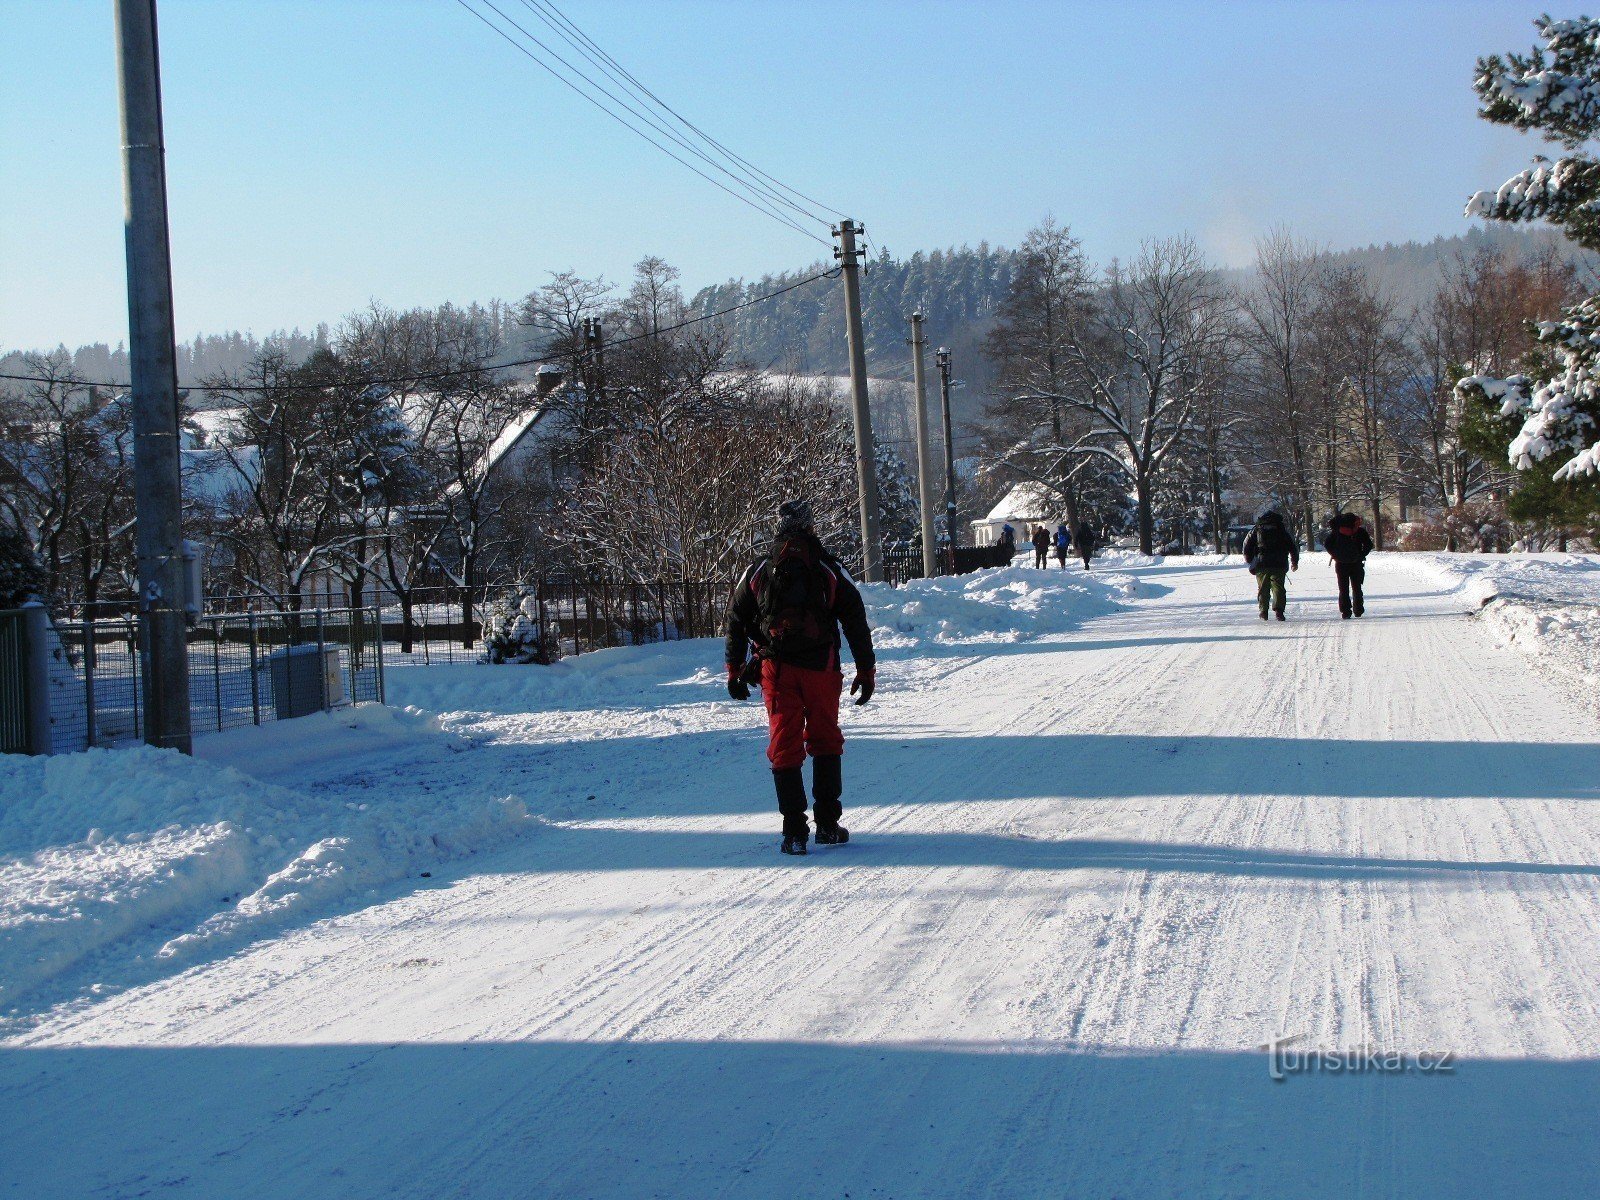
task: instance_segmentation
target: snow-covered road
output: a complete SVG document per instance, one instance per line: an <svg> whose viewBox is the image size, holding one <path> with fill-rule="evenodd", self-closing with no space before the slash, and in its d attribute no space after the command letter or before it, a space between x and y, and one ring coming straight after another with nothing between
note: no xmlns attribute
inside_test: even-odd
<svg viewBox="0 0 1600 1200"><path fill-rule="evenodd" d="M1256 621L1248 575L1204 560L1137 568L1139 598L1068 633L891 663L875 707L851 716L846 764L848 847L780 860L756 709L689 696L672 705L524 712L506 704L454 724L481 744L472 753L375 759L326 786L364 787L376 801L396 779L490 795L542 786L552 821L526 837L184 973L64 1012L0 1045L0 1195L23 1197L1066 1196L1592 1196L1600 1179L1600 724L1491 637L1423 567L1381 556L1370 571L1368 617L1340 623L1330 574L1313 559L1293 580L1289 624ZM1295 1051L1449 1052L1449 1071L1271 1076L1263 1043L1283 1036Z"/></svg>

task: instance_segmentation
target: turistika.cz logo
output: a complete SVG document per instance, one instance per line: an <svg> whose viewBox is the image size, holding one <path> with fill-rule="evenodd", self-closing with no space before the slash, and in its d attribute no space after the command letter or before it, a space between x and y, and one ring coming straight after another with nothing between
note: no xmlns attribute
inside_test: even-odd
<svg viewBox="0 0 1600 1200"><path fill-rule="evenodd" d="M1292 1045L1304 1035L1275 1037L1264 1045L1270 1079L1283 1083L1290 1075L1311 1074L1453 1074L1455 1069L1455 1052L1448 1050L1429 1050L1406 1052L1369 1046L1331 1050L1298 1048Z"/></svg>

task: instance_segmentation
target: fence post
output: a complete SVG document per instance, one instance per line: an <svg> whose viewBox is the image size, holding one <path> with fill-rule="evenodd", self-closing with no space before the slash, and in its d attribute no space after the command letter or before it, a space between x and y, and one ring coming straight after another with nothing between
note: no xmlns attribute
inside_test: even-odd
<svg viewBox="0 0 1600 1200"><path fill-rule="evenodd" d="M94 639L95 627L91 616L86 616L82 623L86 728L86 748L93 748L97 743L97 712L95 688L96 649Z"/></svg>
<svg viewBox="0 0 1600 1200"><path fill-rule="evenodd" d="M217 727L219 733L224 727L220 665L221 617L215 615L212 619L214 683L214 697Z"/></svg>
<svg viewBox="0 0 1600 1200"><path fill-rule="evenodd" d="M320 606L315 610L317 643L317 677L322 710L326 712L330 709L325 668L325 620L324 609Z"/></svg>
<svg viewBox="0 0 1600 1200"><path fill-rule="evenodd" d="M29 754L44 755L52 754L52 740L50 703L48 634L49 626L47 611L42 604L30 603L23 606L23 647L25 659L24 669L26 678L25 703L27 728L26 742Z"/></svg>
<svg viewBox="0 0 1600 1200"><path fill-rule="evenodd" d="M377 701L381 704L386 703L386 692L384 670L384 645L382 617L382 610L381 606L374 609L376 625L376 640L375 653L376 663Z"/></svg>
<svg viewBox="0 0 1600 1200"><path fill-rule="evenodd" d="M258 726L261 724L260 694L260 679L258 655L257 615L252 608L247 614L249 643L250 680L253 723Z"/></svg>
<svg viewBox="0 0 1600 1200"><path fill-rule="evenodd" d="M546 617L545 580L541 577L536 583L535 587L536 605L538 617L539 642L541 655L546 663L553 663L556 659L548 638L548 626Z"/></svg>

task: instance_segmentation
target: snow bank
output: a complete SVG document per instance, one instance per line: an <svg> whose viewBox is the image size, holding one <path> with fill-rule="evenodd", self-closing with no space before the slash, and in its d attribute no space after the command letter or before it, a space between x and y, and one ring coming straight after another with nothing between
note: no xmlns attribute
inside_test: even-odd
<svg viewBox="0 0 1600 1200"><path fill-rule="evenodd" d="M886 657L902 656L940 645L972 645L987 642L1017 642L1048 634L1066 632L1091 617L1105 614L1136 593L1137 583L1132 576L1112 572L1092 573L1012 566L965 575L912 581L896 589L875 585L862 588L876 645Z"/></svg>
<svg viewBox="0 0 1600 1200"><path fill-rule="evenodd" d="M326 911L329 902L503 840L534 823L519 800L436 796L421 790L387 789L360 801L347 798L355 789L284 787L271 778L296 772L325 779L335 761L344 772L393 768L392 755L401 744L443 754L470 746L426 715L373 706L200 739L196 758L140 747L43 758L0 758L0 1014L10 1017L88 985L126 984L208 949L265 932L291 918L312 919Z"/></svg>
<svg viewBox="0 0 1600 1200"><path fill-rule="evenodd" d="M1431 581L1444 583L1471 608L1482 607L1494 599L1502 598L1558 604L1600 604L1600 554L1473 554L1436 552L1382 555L1381 563L1386 567L1394 565L1419 573Z"/></svg>
<svg viewBox="0 0 1600 1200"><path fill-rule="evenodd" d="M1385 565L1394 561L1443 584L1472 609L1501 644L1515 648L1588 708L1600 711L1592 681L1600 674L1600 556L1577 554L1524 554L1492 555L1432 553L1385 556Z"/></svg>
<svg viewBox="0 0 1600 1200"><path fill-rule="evenodd" d="M390 702L455 717L468 714L656 706L717 699L725 695L721 639L699 639L599 651L561 660L550 666L486 666L479 663L389 670L386 682ZM889 663L948 647L1017 642L1074 628L1136 594L1138 585L1132 576L1113 571L1043 570L1017 566L913 582L901 586L861 585L879 659Z"/></svg>

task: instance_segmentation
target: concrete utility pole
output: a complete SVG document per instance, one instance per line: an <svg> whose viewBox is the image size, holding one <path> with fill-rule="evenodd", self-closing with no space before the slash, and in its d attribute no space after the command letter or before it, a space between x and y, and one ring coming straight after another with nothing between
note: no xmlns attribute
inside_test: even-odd
<svg viewBox="0 0 1600 1200"><path fill-rule="evenodd" d="M115 0L115 12L123 141L126 248L134 440L136 539L146 742L188 753L192 751L182 549L179 419L155 0Z"/></svg>
<svg viewBox="0 0 1600 1200"><path fill-rule="evenodd" d="M928 412L923 351L925 343L922 332L923 314L918 310L911 315L916 426L916 444L924 576L930 578L938 574L938 558L934 532L932 464L928 430Z"/></svg>
<svg viewBox="0 0 1600 1200"><path fill-rule="evenodd" d="M605 380L604 349L604 339L601 319L597 317L584 317L582 324L582 333L585 352L588 356L590 372L595 382L593 398L598 401L603 400Z"/></svg>
<svg viewBox="0 0 1600 1200"><path fill-rule="evenodd" d="M833 253L841 263L843 272L852 391L852 407L857 465L864 580L870 583L882 582L882 546L879 528L879 502L875 476L874 449L869 402L862 321L859 277L862 252L856 248L856 234L865 231L851 219L844 219L833 231L840 243Z"/></svg>
<svg viewBox="0 0 1600 1200"><path fill-rule="evenodd" d="M957 545L957 508L955 498L956 485L950 400L951 380L951 355L948 349L941 347L936 351L936 363L941 377L941 400L946 476L946 514L953 569L954 552Z"/></svg>

